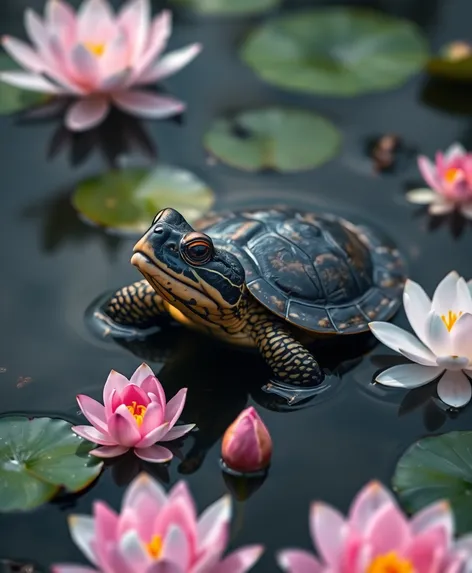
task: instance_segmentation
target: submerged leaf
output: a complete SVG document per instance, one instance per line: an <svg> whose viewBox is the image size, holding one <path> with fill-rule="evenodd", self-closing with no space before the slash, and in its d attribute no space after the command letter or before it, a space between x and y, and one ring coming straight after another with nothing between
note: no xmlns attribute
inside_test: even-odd
<svg viewBox="0 0 472 573"><path fill-rule="evenodd" d="M0 421L0 511L28 510L36 507L48 501L63 488L68 492L75 493L87 487L99 474L103 464L88 454L95 446L78 437L72 433L70 424L63 420L47 418L3 417Z"/></svg>
<svg viewBox="0 0 472 573"><path fill-rule="evenodd" d="M77 188L72 199L74 207L89 221L97 225L109 228L126 233L140 234L146 231L155 215L162 208L171 207L177 209L190 222L198 218L212 206L214 199L213 191L192 173L170 166L160 166L152 171L142 168L132 168L109 172L83 181Z"/></svg>
<svg viewBox="0 0 472 573"><path fill-rule="evenodd" d="M341 138L336 128L325 118L307 111L272 107L265 109L243 112L231 119L217 119L204 138L205 147L216 157L227 164L248 171L256 171L269 168L282 172L286 172L309 169L320 165L332 158L338 150Z"/></svg>
<svg viewBox="0 0 472 573"><path fill-rule="evenodd" d="M49 97L44 94L21 89L10 85L0 81L0 114L8 114L24 110L33 106L45 103ZM6 55L0 53L0 71L19 70L18 66Z"/></svg>
<svg viewBox="0 0 472 573"><path fill-rule="evenodd" d="M172 0L173 4L181 6L203 14L239 15L263 12L280 5L281 0Z"/></svg>
<svg viewBox="0 0 472 573"><path fill-rule="evenodd" d="M426 40L418 27L411 22L368 9L334 7L303 10L276 18L264 24L253 32L242 46L241 57L253 70L269 83L288 89L312 93L348 96L396 87L402 84L411 76L419 71L426 62L428 55Z"/></svg>
<svg viewBox="0 0 472 573"><path fill-rule="evenodd" d="M393 486L399 496L400 501L410 512L415 512L432 503L442 500L448 500L453 508L456 520L458 533L470 532L472 528L472 431L459 431L445 434L435 437L424 438L411 446L398 462L393 479Z"/></svg>

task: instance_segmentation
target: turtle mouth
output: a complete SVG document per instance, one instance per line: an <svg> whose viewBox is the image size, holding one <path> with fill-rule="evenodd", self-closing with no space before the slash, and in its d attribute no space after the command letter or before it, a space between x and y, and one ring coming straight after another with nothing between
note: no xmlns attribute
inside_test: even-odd
<svg viewBox="0 0 472 573"><path fill-rule="evenodd" d="M139 269L145 269L150 267L155 268L156 264L147 254L141 251L135 251L132 256L130 260L131 264Z"/></svg>

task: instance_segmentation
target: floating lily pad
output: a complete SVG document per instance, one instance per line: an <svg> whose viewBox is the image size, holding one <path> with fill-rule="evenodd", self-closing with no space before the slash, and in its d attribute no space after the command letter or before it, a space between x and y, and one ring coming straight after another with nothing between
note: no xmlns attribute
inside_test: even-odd
<svg viewBox="0 0 472 573"><path fill-rule="evenodd" d="M25 90L12 86L0 81L0 114L8 114L17 112L47 102L48 96L44 94ZM11 71L19 69L17 65L6 55L0 53L0 71Z"/></svg>
<svg viewBox="0 0 472 573"><path fill-rule="evenodd" d="M216 120L204 139L204 143L209 152L223 162L243 170L256 171L269 168L282 172L296 171L313 168L324 163L333 157L339 149L341 137L337 129L326 119L316 114L307 111L272 107L265 109L243 112L233 118Z"/></svg>
<svg viewBox="0 0 472 573"><path fill-rule="evenodd" d="M71 430L71 425L63 420L44 418L29 419L24 417L5 417L0 419L0 511L30 510L50 500L63 488L70 493L75 493L87 487L99 474L103 464L88 454L95 446L76 436Z"/></svg>
<svg viewBox="0 0 472 573"><path fill-rule="evenodd" d="M239 15L263 12L278 6L282 0L171 0L175 4L203 14Z"/></svg>
<svg viewBox="0 0 472 573"><path fill-rule="evenodd" d="M427 41L418 27L411 22L368 9L356 8L316 8L296 12L276 18L264 24L253 32L242 46L241 57L250 67L266 81L280 87L309 93L348 96L374 91L390 89L399 86L424 66L428 57Z"/></svg>
<svg viewBox="0 0 472 573"><path fill-rule="evenodd" d="M140 234L146 231L156 213L162 208L171 207L177 209L190 222L196 220L210 208L214 201L214 194L206 184L190 172L169 166L160 166L151 171L141 168L132 168L109 172L83 181L77 188L73 196L73 205L85 219L97 225L109 228L124 233Z"/></svg>
<svg viewBox="0 0 472 573"><path fill-rule="evenodd" d="M400 498L401 503L411 512L415 512L432 503L442 500L449 500L455 513L457 529L459 533L470 532L472 528L472 431L460 431L423 439L412 445L398 462L393 479L393 485Z"/></svg>

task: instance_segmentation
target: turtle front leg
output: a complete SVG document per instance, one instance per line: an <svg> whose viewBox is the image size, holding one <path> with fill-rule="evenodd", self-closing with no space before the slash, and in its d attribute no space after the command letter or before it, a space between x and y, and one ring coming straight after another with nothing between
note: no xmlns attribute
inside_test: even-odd
<svg viewBox="0 0 472 573"><path fill-rule="evenodd" d="M104 314L116 324L124 326L129 326L143 329L152 325L161 317L169 317L163 298L155 292L145 279L119 289L104 306L103 309Z"/></svg>
<svg viewBox="0 0 472 573"><path fill-rule="evenodd" d="M296 386L316 386L322 383L325 376L318 363L310 352L298 341L292 335L282 321L262 310L256 308L250 313L249 322L251 335L256 345L278 380Z"/></svg>

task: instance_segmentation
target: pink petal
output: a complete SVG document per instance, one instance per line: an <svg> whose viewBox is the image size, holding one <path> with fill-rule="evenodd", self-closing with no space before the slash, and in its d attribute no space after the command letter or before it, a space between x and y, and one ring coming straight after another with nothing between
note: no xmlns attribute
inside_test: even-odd
<svg viewBox="0 0 472 573"><path fill-rule="evenodd" d="M78 14L78 42L89 42L99 44L108 43L117 30L114 20L114 15L109 4L106 0L85 0L80 7Z"/></svg>
<svg viewBox="0 0 472 573"><path fill-rule="evenodd" d="M197 537L195 516L193 503L189 506L185 497L180 496L171 500L155 518L155 522L153 528L154 533L165 539L170 529L174 526L178 527L185 535L187 546L189 550L189 555L196 556L202 552L202 546L197 544Z"/></svg>
<svg viewBox="0 0 472 573"><path fill-rule="evenodd" d="M58 37L60 42L66 49L70 49L76 42L76 17L73 8L61 0L49 0L46 5L46 15L47 27L50 33L54 34Z"/></svg>
<svg viewBox="0 0 472 573"><path fill-rule="evenodd" d="M162 385L155 375L149 376L142 382L141 387L147 394L153 394L157 396L157 400L163 407L166 403L166 398L164 389Z"/></svg>
<svg viewBox="0 0 472 573"><path fill-rule="evenodd" d="M107 100L103 98L90 98L81 100L71 106L66 115L65 121L66 127L72 131L85 131L101 123L105 118L109 111L109 104Z"/></svg>
<svg viewBox="0 0 472 573"><path fill-rule="evenodd" d="M120 71L112 75L106 77L101 81L100 88L103 92L110 92L116 90L121 90L127 83L131 74L131 69L127 68Z"/></svg>
<svg viewBox="0 0 472 573"><path fill-rule="evenodd" d="M162 555L162 559L176 564L181 571L187 571L193 556L190 552L189 541L185 531L178 526L171 524L164 538Z"/></svg>
<svg viewBox="0 0 472 573"><path fill-rule="evenodd" d="M159 441L163 442L167 442L172 441L183 436L195 428L196 424L189 424L185 425L176 426L169 430Z"/></svg>
<svg viewBox="0 0 472 573"><path fill-rule="evenodd" d="M193 44L172 52L163 57L154 67L144 72L139 78L139 84L149 83L162 80L174 74L190 63L202 50L202 46L199 44Z"/></svg>
<svg viewBox="0 0 472 573"><path fill-rule="evenodd" d="M150 8L148 0L131 0L124 5L120 12L118 19L118 23L124 30L132 48L131 55L131 62L134 64L140 57L144 50L149 31L150 23Z"/></svg>
<svg viewBox="0 0 472 573"><path fill-rule="evenodd" d="M365 535L369 543L372 547L374 557L393 551L400 551L410 540L409 526L405 517L399 508L393 504L385 504L374 514L366 528Z"/></svg>
<svg viewBox="0 0 472 573"><path fill-rule="evenodd" d="M417 536L411 541L410 545L405 552L405 557L413 563L415 573L436 573L440 571L440 567L447 552L446 539L445 531L441 528L437 528L426 532Z"/></svg>
<svg viewBox="0 0 472 573"><path fill-rule="evenodd" d="M172 452L166 448L158 445L154 445L146 448L135 448L134 452L136 456L145 461L152 463L165 463L171 460L173 456Z"/></svg>
<svg viewBox="0 0 472 573"><path fill-rule="evenodd" d="M146 406L150 404L150 400L147 394L138 386L134 384L130 383L124 389L121 393L121 399L123 404L127 405L131 405L135 401L137 405L141 405Z"/></svg>
<svg viewBox="0 0 472 573"><path fill-rule="evenodd" d="M167 561L163 561L159 560L159 561L154 563L146 569L145 573L183 573L181 569L179 568L173 563Z"/></svg>
<svg viewBox="0 0 472 573"><path fill-rule="evenodd" d="M199 547L199 556L192 569L192 573L206 573L209 571L213 571L213 569L221 560L224 552L228 544L229 538L229 526L228 524L221 528L220 527L219 533L213 537L211 543L207 543L203 548Z"/></svg>
<svg viewBox="0 0 472 573"><path fill-rule="evenodd" d="M106 434L108 433L108 428L106 419L104 406L97 401L85 395L79 394L76 398L80 409L89 422L98 430Z"/></svg>
<svg viewBox="0 0 472 573"><path fill-rule="evenodd" d="M163 423L163 424L152 430L143 437L134 447L141 448L145 448L149 447L157 442L161 441L165 435L168 427L168 423Z"/></svg>
<svg viewBox="0 0 472 573"><path fill-rule="evenodd" d="M113 446L117 445L115 440L114 440L107 435L102 433L95 428L91 426L81 425L83 426L74 426L71 428L74 433L90 441L90 442L105 446Z"/></svg>
<svg viewBox="0 0 472 573"><path fill-rule="evenodd" d="M0 72L0 80L8 84L27 90L42 93L42 92L52 94L63 94L64 92L62 89L45 79L41 76L19 71L12 71L8 72Z"/></svg>
<svg viewBox="0 0 472 573"><path fill-rule="evenodd" d="M187 392L187 388L183 388L167 403L165 415L165 420L169 422L169 426L173 427L178 420L182 412L185 405L186 398Z"/></svg>
<svg viewBox="0 0 472 573"><path fill-rule="evenodd" d="M380 508L386 505L391 505L395 503L392 494L380 483L376 481L372 481L362 488L353 501L349 513L349 525L359 532L363 532L365 528L374 515L378 512Z"/></svg>
<svg viewBox="0 0 472 573"><path fill-rule="evenodd" d="M138 531L142 539L150 539L154 532L153 528L156 517L162 510L167 502L167 496L161 485L147 474L143 473L132 481L126 491L122 503L122 513L129 509L135 512L139 517L137 525Z"/></svg>
<svg viewBox="0 0 472 573"><path fill-rule="evenodd" d="M119 538L119 548L125 562L132 570L137 572L146 571L148 565L151 565L151 558L144 543L140 538L137 531L133 529L126 532L123 536ZM116 570L117 573L121 570Z"/></svg>
<svg viewBox="0 0 472 573"><path fill-rule="evenodd" d="M101 545L115 540L119 521L119 517L116 512L111 509L107 504L101 501L96 501L93 505L93 511L95 522L95 532L97 544L97 548Z"/></svg>
<svg viewBox="0 0 472 573"><path fill-rule="evenodd" d="M24 42L8 36L2 38L2 44L6 52L23 67L34 73L39 73L43 72L46 66L42 60L34 50Z"/></svg>
<svg viewBox="0 0 472 573"><path fill-rule="evenodd" d="M82 44L78 44L73 49L70 56L76 82L83 86L86 89L90 91L94 90L97 86L100 78L100 70L97 58Z"/></svg>
<svg viewBox="0 0 472 573"><path fill-rule="evenodd" d="M126 112L142 117L147 117L153 119L160 119L172 116L182 112L185 108L185 104L174 98L156 95L149 92L138 90L123 92L112 94L113 101L117 107Z"/></svg>
<svg viewBox="0 0 472 573"><path fill-rule="evenodd" d="M90 452L93 456L104 458L111 458L119 456L127 452L129 448L122 446L104 446L95 449Z"/></svg>
<svg viewBox="0 0 472 573"><path fill-rule="evenodd" d="M68 519L68 523L71 537L75 544L92 564L98 565L95 552L93 546L95 535L95 525L93 517L82 515L70 515Z"/></svg>
<svg viewBox="0 0 472 573"><path fill-rule="evenodd" d="M436 168L432 162L428 158L424 156L418 156L418 166L421 173L424 179L431 188L439 192L441 191L441 185L439 179L437 175Z"/></svg>
<svg viewBox="0 0 472 573"><path fill-rule="evenodd" d="M454 517L448 502L444 501L441 501L428 506L414 515L410 522L410 528L413 535L417 535L438 527L443 529L446 533L447 539L452 539L454 531Z"/></svg>
<svg viewBox="0 0 472 573"><path fill-rule="evenodd" d="M41 18L31 9L27 9L25 12L24 24L28 35L41 56L46 63L50 65L55 63L50 52L49 43L50 36Z"/></svg>
<svg viewBox="0 0 472 573"><path fill-rule="evenodd" d="M279 566L288 573L322 573L323 569L321 565L315 557L314 555L302 550L285 550L280 552L276 555L276 559Z"/></svg>
<svg viewBox="0 0 472 573"><path fill-rule="evenodd" d="M140 441L141 437L136 421L125 405L121 405L114 414L111 415L108 421L108 429L110 436L114 438L117 443L128 448L133 447Z"/></svg>
<svg viewBox="0 0 472 573"><path fill-rule="evenodd" d="M216 545L216 541L222 538L227 540L227 531L232 512L230 496L226 495L221 498L208 507L202 514L199 519L197 528L198 532L198 547L202 550Z"/></svg>
<svg viewBox="0 0 472 573"><path fill-rule="evenodd" d="M319 554L329 567L335 568L340 560L342 545L344 541L346 531L344 519L340 512L326 504L317 502L312 505L310 511L310 531L313 542Z"/></svg>
<svg viewBox="0 0 472 573"><path fill-rule="evenodd" d="M140 432L142 437L143 438L160 427L164 425L164 416L163 407L157 402L151 402L146 411L143 420L143 422L140 428ZM161 437L167 432L168 428L168 424L165 425L167 426L161 429L163 433Z"/></svg>
<svg viewBox="0 0 472 573"><path fill-rule="evenodd" d="M149 68L153 68L156 59L164 49L166 45L172 29L172 16L169 10L163 10L153 21L151 27L150 35L148 44L140 59L135 61L133 81L141 84L140 79L143 73Z"/></svg>
<svg viewBox="0 0 472 573"><path fill-rule="evenodd" d="M102 78L113 76L121 77L125 78L125 72L130 75L132 67L129 61L129 51L130 49L128 41L125 35L120 34L108 44L105 51L99 60L99 65ZM116 89L120 87L124 88L127 83L123 80L121 84L116 83ZM107 82L102 81L101 86L102 90L105 83L110 84L109 80Z"/></svg>
<svg viewBox="0 0 472 573"><path fill-rule="evenodd" d="M169 493L169 500L172 501L182 497L184 503L192 516L191 521L197 520L197 515L195 503L187 485L185 481L180 481L173 487Z"/></svg>
<svg viewBox="0 0 472 573"><path fill-rule="evenodd" d="M130 379L130 383L134 384L138 386L142 387L143 382L148 379L149 376L156 377L153 371L146 363L142 363L134 372ZM146 392L149 390L142 389Z"/></svg>
<svg viewBox="0 0 472 573"><path fill-rule="evenodd" d="M112 392L116 389L116 391L120 394L125 388L129 383L129 380L119 373L114 370L112 370L108 376L107 380L103 389L103 402L107 411L107 417L112 413L111 408L107 409L110 405L109 404Z"/></svg>
<svg viewBox="0 0 472 573"><path fill-rule="evenodd" d="M244 573L252 568L259 559L264 551L263 546L257 545L247 546L236 551L235 551L228 556L212 570L212 573ZM314 573L318 573L319 569L315 568L309 570L297 569L297 573ZM319 564L314 560L317 566Z"/></svg>

